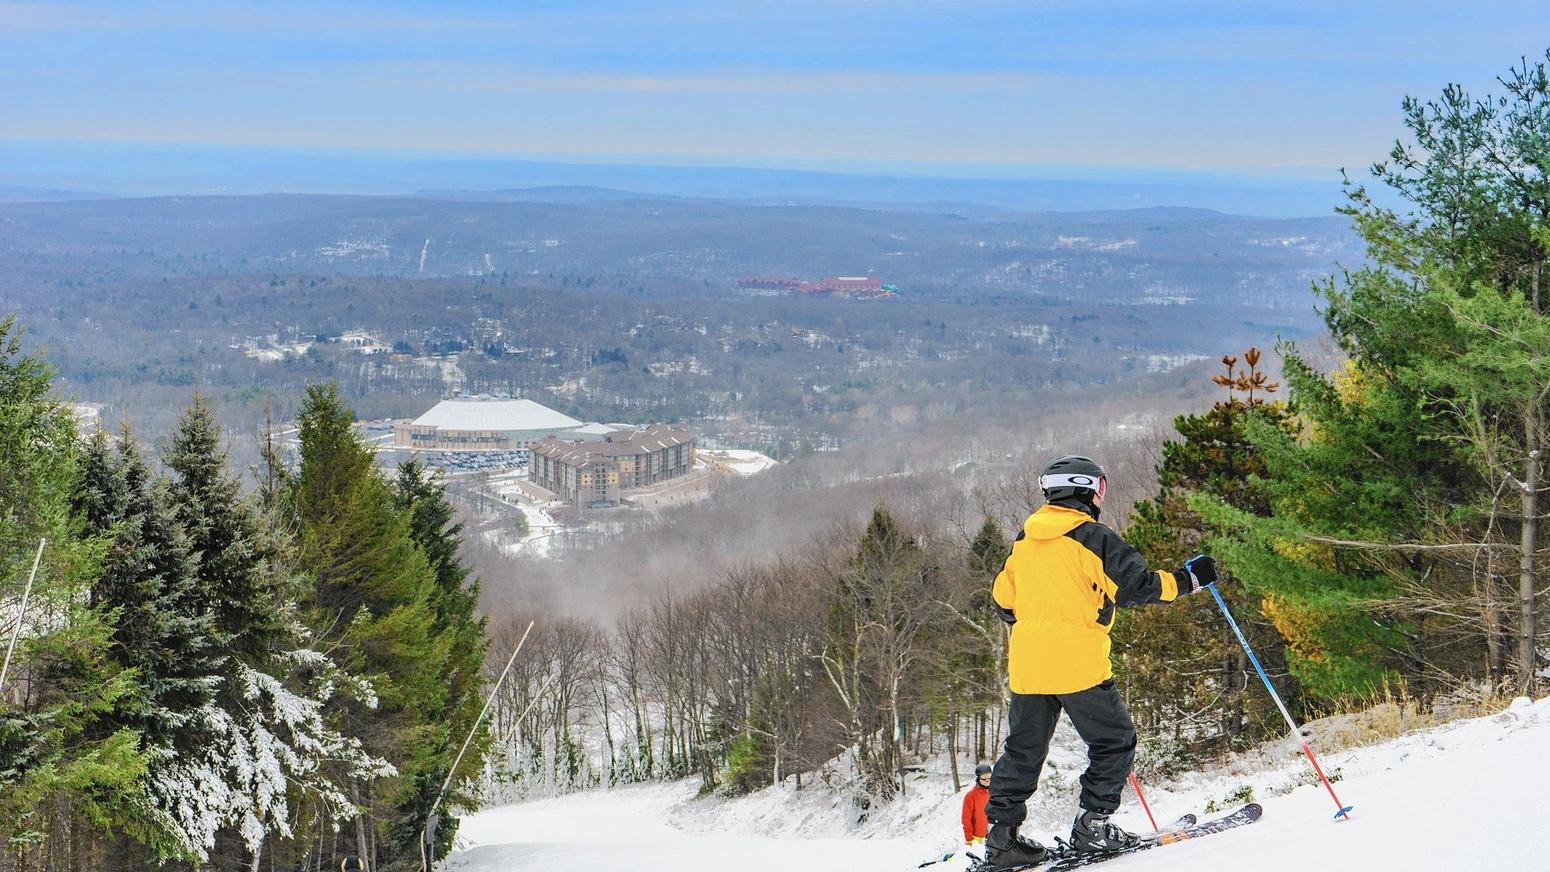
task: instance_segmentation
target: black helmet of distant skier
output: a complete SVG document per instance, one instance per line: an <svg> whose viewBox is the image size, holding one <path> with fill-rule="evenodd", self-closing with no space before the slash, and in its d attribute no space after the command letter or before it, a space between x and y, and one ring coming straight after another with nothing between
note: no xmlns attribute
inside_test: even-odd
<svg viewBox="0 0 1550 872"><path fill-rule="evenodd" d="M977 779L992 772L992 765L985 763L979 763L975 769L975 775Z"/></svg>
<svg viewBox="0 0 1550 872"><path fill-rule="evenodd" d="M1078 455L1064 455L1053 460L1044 467L1040 477L1040 486L1047 501L1054 501L1076 497L1086 501L1096 494L1102 494L1106 486L1105 473L1101 466L1089 457Z"/></svg>

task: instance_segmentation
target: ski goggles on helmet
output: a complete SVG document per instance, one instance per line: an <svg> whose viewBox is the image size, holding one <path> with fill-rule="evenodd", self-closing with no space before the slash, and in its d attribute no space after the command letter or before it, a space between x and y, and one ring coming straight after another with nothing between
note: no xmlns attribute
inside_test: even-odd
<svg viewBox="0 0 1550 872"><path fill-rule="evenodd" d="M1101 475L1095 476L1084 474L1051 474L1041 476L1039 481L1041 489L1047 491L1058 488L1068 487L1092 490L1101 498L1106 494L1106 476Z"/></svg>

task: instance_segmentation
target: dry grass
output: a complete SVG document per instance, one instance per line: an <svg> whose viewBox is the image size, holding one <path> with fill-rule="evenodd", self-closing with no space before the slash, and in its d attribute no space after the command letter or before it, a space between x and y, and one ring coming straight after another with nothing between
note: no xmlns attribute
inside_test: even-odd
<svg viewBox="0 0 1550 872"><path fill-rule="evenodd" d="M1354 701L1349 705L1303 725L1303 732L1320 752L1332 752L1382 743L1419 730L1429 729L1448 722L1493 714L1507 708L1517 694L1502 686L1478 684L1464 686L1426 701L1412 697L1404 686L1386 687L1372 698Z"/></svg>

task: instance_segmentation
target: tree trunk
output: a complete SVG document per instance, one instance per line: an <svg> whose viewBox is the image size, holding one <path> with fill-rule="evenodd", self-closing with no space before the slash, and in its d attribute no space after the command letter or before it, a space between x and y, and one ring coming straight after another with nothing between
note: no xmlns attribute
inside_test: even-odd
<svg viewBox="0 0 1550 872"><path fill-rule="evenodd" d="M364 863L371 857L368 847L366 828L366 814L361 795L360 783L357 779L352 785L352 799L358 808L358 813L355 819L356 839L356 852Z"/></svg>
<svg viewBox="0 0 1550 872"><path fill-rule="evenodd" d="M1230 735L1233 740L1244 733L1245 726L1245 704L1247 695L1248 679L1247 674L1249 666L1247 653L1241 650L1236 654L1235 661L1236 669L1232 677L1234 681L1241 676L1244 682L1244 686L1233 694L1232 719Z"/></svg>
<svg viewBox="0 0 1550 872"><path fill-rule="evenodd" d="M953 781L955 793L962 789L958 765L957 734L958 723L956 715L949 715L948 722L947 739L951 773Z"/></svg>
<svg viewBox="0 0 1550 872"><path fill-rule="evenodd" d="M899 697L900 676L895 675L890 685L890 712L892 724L891 740L887 747L888 751L886 755L892 778L896 779L899 795L904 795L905 783L902 762L901 746L903 738L903 727L900 714Z"/></svg>
<svg viewBox="0 0 1550 872"><path fill-rule="evenodd" d="M987 754L987 731L988 715L982 711L976 714L975 757L977 762L985 761Z"/></svg>
<svg viewBox="0 0 1550 872"><path fill-rule="evenodd" d="M602 703L602 720L608 755L608 773L606 786L613 786L617 779L617 764L614 739L611 728L611 710L608 698L606 682L599 681L599 687Z"/></svg>
<svg viewBox="0 0 1550 872"><path fill-rule="evenodd" d="M1526 416L1525 429L1526 464L1523 482L1520 579L1520 602L1521 614L1519 648L1519 688L1522 693L1533 695L1536 659L1535 642L1536 638L1535 609L1537 517L1537 496L1540 458L1538 396L1536 390Z"/></svg>
<svg viewBox="0 0 1550 872"><path fill-rule="evenodd" d="M1499 598L1493 555L1488 553L1482 595L1484 600L1483 619L1488 661L1488 674L1490 683L1493 688L1500 688L1503 684L1506 676L1502 621L1498 606Z"/></svg>

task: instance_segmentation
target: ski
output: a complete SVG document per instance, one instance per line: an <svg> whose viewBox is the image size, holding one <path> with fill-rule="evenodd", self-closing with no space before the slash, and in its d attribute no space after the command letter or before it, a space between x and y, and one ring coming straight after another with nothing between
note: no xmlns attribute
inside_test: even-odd
<svg viewBox="0 0 1550 872"><path fill-rule="evenodd" d="M1256 803L1250 803L1227 815L1173 830L1166 830L1153 836L1143 838L1140 845L1130 850L1101 854L1077 854L1060 841L1061 849L1053 860L1036 868L1044 872L1061 872L1065 870L1077 869L1160 846L1218 833L1255 822L1260 818L1263 809Z"/></svg>
<svg viewBox="0 0 1550 872"><path fill-rule="evenodd" d="M1178 817L1163 829L1148 838L1156 838L1164 834L1174 833L1196 824L1197 816L1191 813L1187 813ZM948 851L941 855L920 863L916 868L922 868L951 861L958 853L954 851ZM964 855L977 863L981 859L977 854L966 851Z"/></svg>
<svg viewBox="0 0 1550 872"><path fill-rule="evenodd" d="M1057 846L1045 862L1002 872L1024 872L1029 869L1038 872L1059 872L1081 868L1160 846L1220 832L1257 821L1263 810L1257 803L1251 803L1230 814L1198 823L1194 815L1188 814L1182 816L1162 831L1142 838L1141 844L1134 849L1104 854L1084 855L1075 853L1063 839L1055 839ZM979 860L971 866L969 872L981 872L984 868L984 860Z"/></svg>

